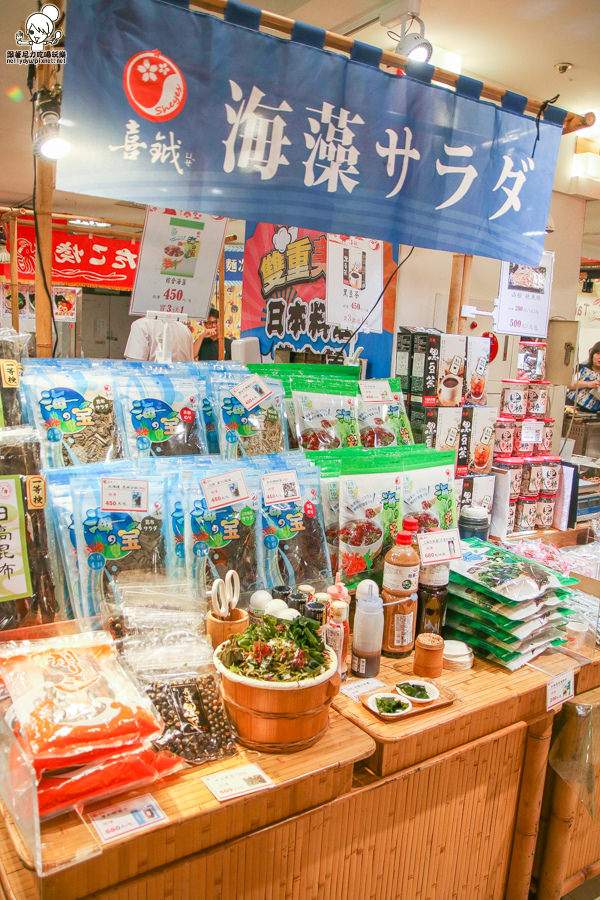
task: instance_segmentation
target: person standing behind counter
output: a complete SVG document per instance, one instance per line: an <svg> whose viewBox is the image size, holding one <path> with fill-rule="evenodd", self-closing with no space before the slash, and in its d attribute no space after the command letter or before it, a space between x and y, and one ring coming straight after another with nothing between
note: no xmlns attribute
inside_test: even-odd
<svg viewBox="0 0 600 900"><path fill-rule="evenodd" d="M198 361L213 360L217 360L219 349L218 332L219 312L217 308L211 307L207 318L204 323L204 332L197 340L194 345L194 356ZM224 357L227 361L231 359L231 346L232 340L229 338L224 338Z"/></svg>
<svg viewBox="0 0 600 900"><path fill-rule="evenodd" d="M577 400L577 408L592 413L598 413L600 409L600 399L598 399L597 392L600 387L600 340L593 345L589 352L589 357L587 362L579 366L577 378L566 396L567 402L574 405Z"/></svg>

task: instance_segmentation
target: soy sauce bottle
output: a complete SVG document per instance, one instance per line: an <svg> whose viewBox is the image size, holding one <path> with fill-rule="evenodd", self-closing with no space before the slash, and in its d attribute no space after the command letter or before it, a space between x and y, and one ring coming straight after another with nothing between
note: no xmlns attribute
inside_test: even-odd
<svg viewBox="0 0 600 900"><path fill-rule="evenodd" d="M417 634L428 633L441 635L446 615L447 591L449 580L449 565L445 563L421 566L420 571L418 593L418 611Z"/></svg>

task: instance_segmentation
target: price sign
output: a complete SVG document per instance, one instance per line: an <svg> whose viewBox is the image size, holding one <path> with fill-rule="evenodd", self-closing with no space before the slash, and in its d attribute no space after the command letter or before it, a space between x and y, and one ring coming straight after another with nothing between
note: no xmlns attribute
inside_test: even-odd
<svg viewBox="0 0 600 900"><path fill-rule="evenodd" d="M541 443L543 438L544 423L535 421L533 422L526 422L524 421L522 425L521 440L522 444L535 443Z"/></svg>
<svg viewBox="0 0 600 900"><path fill-rule="evenodd" d="M531 267L503 261L501 268L499 291L495 314L495 331L504 334L527 335L531 337L542 338L547 337L552 285L554 253L550 251L544 251L539 267Z"/></svg>
<svg viewBox="0 0 600 900"><path fill-rule="evenodd" d="M245 481L242 471L240 469L201 479L201 484L208 510L213 510L248 500L250 496Z"/></svg>
<svg viewBox="0 0 600 900"><path fill-rule="evenodd" d="M101 509L105 511L148 512L148 495L149 489L147 480L131 480L103 478L101 482Z"/></svg>
<svg viewBox="0 0 600 900"><path fill-rule="evenodd" d="M359 381L359 388L363 402L389 402L393 401L393 397L388 380L367 380L365 381Z"/></svg>
<svg viewBox="0 0 600 900"><path fill-rule="evenodd" d="M422 565L431 565L444 562L449 562L453 560L462 558L460 539L459 533L457 528L446 530L417 534Z"/></svg>
<svg viewBox="0 0 600 900"><path fill-rule="evenodd" d="M230 390L232 394L247 410L251 410L260 404L272 395L272 391L264 380L259 375L253 374Z"/></svg>
<svg viewBox="0 0 600 900"><path fill-rule="evenodd" d="M296 501L301 499L298 479L296 469L279 472L275 472L262 476L262 488L263 498L265 505Z"/></svg>
<svg viewBox="0 0 600 900"><path fill-rule="evenodd" d="M126 836L155 827L168 821L168 817L150 794L131 799L97 810L89 814L89 820L102 842L106 844L122 839Z"/></svg>
<svg viewBox="0 0 600 900"><path fill-rule="evenodd" d="M220 802L275 786L273 780L256 764L243 765L203 777L202 781L215 797Z"/></svg>
<svg viewBox="0 0 600 900"><path fill-rule="evenodd" d="M553 677L546 685L546 700L547 710L549 711L574 697L574 669Z"/></svg>

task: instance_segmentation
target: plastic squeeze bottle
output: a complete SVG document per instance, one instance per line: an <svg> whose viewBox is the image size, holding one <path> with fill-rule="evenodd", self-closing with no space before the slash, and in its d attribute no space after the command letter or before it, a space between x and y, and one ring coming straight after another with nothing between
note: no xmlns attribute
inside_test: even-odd
<svg viewBox="0 0 600 900"><path fill-rule="evenodd" d="M351 661L351 673L357 677L375 677L379 673L384 622L384 617L382 603L377 586L374 582L370 582L368 594L358 597L354 622L353 641Z"/></svg>
<svg viewBox="0 0 600 900"><path fill-rule="evenodd" d="M420 561L419 556L412 546L412 535L407 532L400 532L396 537L395 545L387 552L384 562L382 598L384 605L384 631L382 653L386 656L397 658L408 656L413 649L416 633L418 602L417 592L419 579Z"/></svg>

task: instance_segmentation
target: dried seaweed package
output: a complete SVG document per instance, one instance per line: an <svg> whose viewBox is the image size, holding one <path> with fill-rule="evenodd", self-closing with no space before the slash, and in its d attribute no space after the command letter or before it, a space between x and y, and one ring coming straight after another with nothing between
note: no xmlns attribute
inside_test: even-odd
<svg viewBox="0 0 600 900"><path fill-rule="evenodd" d="M257 479L253 472L230 468L209 475L207 471L198 473L194 472L190 482L186 501L180 505L180 520L184 528L188 553L188 570L198 596L203 597L217 578L224 578L229 569L237 570L240 580L240 594L243 599L261 585L259 578L260 564L257 556L260 552L258 509L259 505Z"/></svg>
<svg viewBox="0 0 600 900"><path fill-rule="evenodd" d="M0 427L13 427L22 424L21 406L19 392L20 370L20 362L26 350L31 335L15 332L12 328L0 329Z"/></svg>
<svg viewBox="0 0 600 900"><path fill-rule="evenodd" d="M163 476L152 474L142 477L130 477L126 474L112 477L108 468L105 477L97 474L90 478L85 475L73 478L71 483L81 587L81 599L85 615L97 615L106 597L111 597L121 584L148 582L167 573L167 558L165 534L165 504L166 484Z"/></svg>
<svg viewBox="0 0 600 900"><path fill-rule="evenodd" d="M52 622L56 618L58 610L51 567L46 519L46 485L40 468L40 441L32 428L22 426L0 430L0 630L11 629L25 625Z"/></svg>
<svg viewBox="0 0 600 900"><path fill-rule="evenodd" d="M417 517L420 532L434 531L441 529L445 530L457 527L458 523L455 494L454 465L454 451L422 451L407 456L403 464L404 472L403 486L404 500L404 515Z"/></svg>
<svg viewBox="0 0 600 900"><path fill-rule="evenodd" d="M358 473L346 474L350 466L344 464L339 482L339 550L340 570L346 584L352 589L364 578L372 579L381 585L385 554L393 545L396 535L401 528L403 515L403 474L396 469L385 473L378 469L362 464Z"/></svg>
<svg viewBox="0 0 600 900"><path fill-rule="evenodd" d="M295 408L296 426L299 447L305 450L331 450L343 447L355 447L360 445L359 428L357 414L357 382L344 382L337 378L324 378L311 382L304 378L298 378L292 381L292 392Z"/></svg>
<svg viewBox="0 0 600 900"><path fill-rule="evenodd" d="M323 520L319 479L318 471L288 469L272 471L262 476L261 483L262 509L262 535L265 583L269 589L279 584L293 584L309 583L318 589L324 589L332 580L331 567Z"/></svg>
<svg viewBox="0 0 600 900"><path fill-rule="evenodd" d="M172 378L166 375L158 374L151 377L137 376L117 378L115 396L118 417L124 441L126 456L135 461L151 456L182 456L208 454L203 418L199 410L202 405L202 399L199 395L200 383L189 378Z"/></svg>
<svg viewBox="0 0 600 900"><path fill-rule="evenodd" d="M22 380L30 421L43 436L42 445L45 464L50 468L72 466L97 462L107 462L120 456L119 436L116 427L112 386L113 374L94 368L42 367L32 366L27 368Z"/></svg>
<svg viewBox="0 0 600 900"><path fill-rule="evenodd" d="M413 443L412 433L404 402L402 391L398 386L396 390L392 391L392 383L387 380L370 380L366 382L359 382L360 392L357 411L361 445L366 448L402 445L409 445Z"/></svg>
<svg viewBox="0 0 600 900"><path fill-rule="evenodd" d="M63 589L66 595L64 601L66 618L79 618L84 616L80 594L80 583L72 499L70 485L70 473L54 470L50 470L47 477L47 487L53 532L63 577Z"/></svg>
<svg viewBox="0 0 600 900"><path fill-rule="evenodd" d="M286 419L283 388L280 381L273 379L263 379L257 375L252 375L233 384L230 379L225 383L215 380L213 384L215 389L215 411L218 407L219 444L222 458L235 459L242 457L276 453L288 450Z"/></svg>

